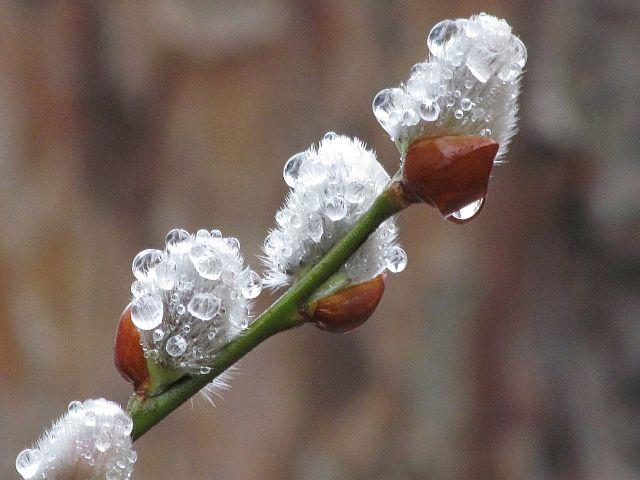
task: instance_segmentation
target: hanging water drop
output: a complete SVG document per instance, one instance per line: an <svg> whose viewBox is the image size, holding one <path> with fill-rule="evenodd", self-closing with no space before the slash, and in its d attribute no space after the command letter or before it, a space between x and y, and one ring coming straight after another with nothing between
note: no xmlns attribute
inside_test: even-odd
<svg viewBox="0 0 640 480"><path fill-rule="evenodd" d="M471 203L447 217L445 218L449 221L453 223L460 224L466 223L472 220L479 214L482 209L484 205L484 198Z"/></svg>
<svg viewBox="0 0 640 480"><path fill-rule="evenodd" d="M407 256L403 249L398 246L392 246L386 253L386 268L390 271L394 273L398 273L404 270L406 266L407 262Z"/></svg>

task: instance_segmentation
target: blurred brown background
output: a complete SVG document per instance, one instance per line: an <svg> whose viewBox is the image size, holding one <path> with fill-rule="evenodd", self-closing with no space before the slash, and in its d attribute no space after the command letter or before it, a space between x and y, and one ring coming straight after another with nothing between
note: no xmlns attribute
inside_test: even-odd
<svg viewBox="0 0 640 480"><path fill-rule="evenodd" d="M219 1L158 0L154 2L0 1L0 290L0 477L15 478L14 456L65 410L69 400L101 396L125 403L131 390L113 369L111 348L117 318L129 299L130 261L140 249L159 246L170 227L215 227L240 238L247 259L257 268L256 254L286 191L280 172L285 160L331 130L359 136L377 150L388 169L396 169L396 151L370 112L374 93L404 79L411 65L425 56L425 34L436 21L486 11L507 18L530 49L522 102L521 129L508 156L509 164L495 171L488 203L478 221L463 227L447 224L432 210L415 208L401 216L402 240L411 260L405 273L392 277L378 313L356 333L335 337L307 326L272 339L245 358L231 389L214 409L199 401L183 407L137 442L136 479L543 479L636 479L640 470L640 114L640 4L636 1L509 2L505 1ZM257 312L272 299L263 294Z"/></svg>

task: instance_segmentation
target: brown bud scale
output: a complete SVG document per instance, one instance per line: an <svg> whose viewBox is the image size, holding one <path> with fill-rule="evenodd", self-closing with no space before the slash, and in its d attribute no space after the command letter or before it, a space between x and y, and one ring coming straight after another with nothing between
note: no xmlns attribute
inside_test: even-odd
<svg viewBox="0 0 640 480"><path fill-rule="evenodd" d="M499 148L498 143L486 137L466 136L445 136L417 140L410 145L406 154L403 167L403 179L405 189L414 199L435 206L444 217L450 217L464 207L482 199L486 196L489 178L495 157Z"/></svg>
<svg viewBox="0 0 640 480"><path fill-rule="evenodd" d="M385 290L385 274L381 274L369 281L348 287L311 303L306 311L310 321L320 329L336 333L344 333L352 330L363 324L374 312Z"/></svg>
<svg viewBox="0 0 640 480"><path fill-rule="evenodd" d="M140 336L138 331L131 319L131 311L128 306L122 314L118 326L114 347L114 362L117 369L123 378L134 385L135 391L140 391L144 390L144 385L149 381L149 373L140 342Z"/></svg>

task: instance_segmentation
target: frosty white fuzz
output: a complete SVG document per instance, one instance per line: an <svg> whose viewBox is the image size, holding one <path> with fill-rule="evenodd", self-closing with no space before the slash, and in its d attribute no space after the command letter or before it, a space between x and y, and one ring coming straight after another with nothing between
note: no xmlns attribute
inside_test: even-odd
<svg viewBox="0 0 640 480"><path fill-rule="evenodd" d="M516 125L521 75L527 59L527 51L520 39L511 33L511 28L505 20L482 13L469 19L444 20L433 27L427 38L429 59L412 67L409 79L398 88L385 89L378 93L373 102L373 111L380 124L391 136L403 155L413 139L448 135L480 135L489 137L500 145L496 161L506 152L508 144L516 129Z"/></svg>
<svg viewBox="0 0 640 480"><path fill-rule="evenodd" d="M389 182L389 176L378 162L373 151L367 150L361 141L330 132L325 135L317 148L313 147L288 159L284 169L284 181L291 187L283 207L276 215L277 228L271 231L265 240L263 261L268 269L263 282L272 287L280 287L291 283L308 267L312 266L329 251L332 247L369 207ZM369 280L386 269L400 272L406 263L406 255L396 243L397 230L392 218L383 223L341 269L353 284Z"/></svg>
<svg viewBox="0 0 640 480"><path fill-rule="evenodd" d="M118 480L130 478L137 456L130 439L133 423L130 417L116 403L103 399L91 399L84 402L74 401L69 404L68 411L47 431L41 437L32 448L23 450L16 458L16 469L24 479L73 480L99 479Z"/></svg>
<svg viewBox="0 0 640 480"><path fill-rule="evenodd" d="M166 235L165 250L144 250L135 257L132 266L133 273L137 280L132 283L131 290L134 297L130 305L132 322L139 330L145 357L165 366L177 369L189 374L207 374L218 350L248 327L250 301L259 295L262 288L262 280L256 272L244 267L238 240L234 238L223 238L219 230L200 230L193 235L182 229L173 229Z"/></svg>

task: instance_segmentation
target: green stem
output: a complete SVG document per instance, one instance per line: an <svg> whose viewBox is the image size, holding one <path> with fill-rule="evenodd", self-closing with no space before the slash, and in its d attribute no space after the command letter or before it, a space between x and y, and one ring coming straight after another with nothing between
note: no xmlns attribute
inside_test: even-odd
<svg viewBox="0 0 640 480"><path fill-rule="evenodd" d="M369 209L343 237L322 259L251 324L246 331L223 348L212 364L210 373L194 377L186 377L178 381L159 395L145 397L134 394L130 399L127 409L134 422L132 437L134 441L263 341L276 333L301 325L304 321L299 312L310 296L343 265L377 228L381 223L407 206L399 182L392 182L377 198Z"/></svg>

